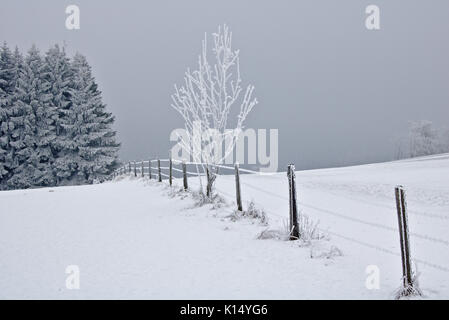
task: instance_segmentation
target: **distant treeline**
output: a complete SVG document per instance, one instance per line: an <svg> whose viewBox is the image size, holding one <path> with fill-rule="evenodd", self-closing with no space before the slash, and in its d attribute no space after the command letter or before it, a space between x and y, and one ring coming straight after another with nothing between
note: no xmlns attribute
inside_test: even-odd
<svg viewBox="0 0 449 320"><path fill-rule="evenodd" d="M101 181L117 167L117 153L120 145L116 142L116 132L111 128L115 118L107 110L86 58L80 54L76 54L71 60L66 54L65 50L56 45L42 55L34 45L25 56L17 48L12 52L5 42L0 49L0 190L92 183L97 180Z"/></svg>
<svg viewBox="0 0 449 320"><path fill-rule="evenodd" d="M395 159L411 158L431 155L443 153L449 153L449 128L445 127L439 128L434 125L430 120L421 120L419 121L411 121L410 124L408 137L401 137L396 139L395 144Z"/></svg>

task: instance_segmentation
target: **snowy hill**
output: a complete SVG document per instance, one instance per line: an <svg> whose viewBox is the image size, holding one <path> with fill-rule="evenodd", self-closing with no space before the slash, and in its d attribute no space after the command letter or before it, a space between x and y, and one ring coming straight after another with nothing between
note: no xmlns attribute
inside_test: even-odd
<svg viewBox="0 0 449 320"><path fill-rule="evenodd" d="M412 256L417 264L421 289L428 298L449 298L449 154L430 157L351 167L297 172L298 205L302 213L319 222L319 229L328 236L309 245L277 240L258 240L256 236L266 229L282 229L288 216L288 184L285 172L270 176L241 175L242 195L245 203L252 200L267 212L269 227L250 219L234 221L228 217L234 208L234 176L220 176L216 183L218 192L229 204L213 210L210 206L196 207L191 196L172 192L167 185L143 178L126 178L99 185L19 191L0 192L0 298L55 298L60 299L85 298L248 299L290 299L319 298L391 299L401 282L401 265L394 194L394 187L399 184L406 186L408 201ZM74 264L80 269L80 290L66 289L66 268ZM368 275L365 271L369 265L378 266L380 273L380 289L368 290L365 284ZM194 187L197 179L191 178L188 183Z"/></svg>

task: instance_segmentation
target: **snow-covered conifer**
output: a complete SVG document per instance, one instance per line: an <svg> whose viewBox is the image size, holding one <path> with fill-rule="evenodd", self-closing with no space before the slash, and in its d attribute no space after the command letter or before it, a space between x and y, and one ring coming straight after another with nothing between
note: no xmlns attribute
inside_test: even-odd
<svg viewBox="0 0 449 320"><path fill-rule="evenodd" d="M11 129L10 116L13 103L17 71L16 67L15 58L13 54L5 42L0 50L0 189L5 189L8 180L12 174L12 169L13 162L11 157L10 146Z"/></svg>
<svg viewBox="0 0 449 320"><path fill-rule="evenodd" d="M43 64L40 54L37 48L33 45L28 54L22 66L16 87L16 97L15 106L17 113L21 118L20 126L17 127L19 138L15 145L15 153L18 164L13 173L12 177L8 183L10 189L15 188L27 188L35 186L44 186L51 185L52 179L43 179L48 173L52 174L51 169L47 164L50 153L41 137L40 128L48 129L43 125L46 119L39 117L45 107L45 93L43 88L41 75Z"/></svg>
<svg viewBox="0 0 449 320"><path fill-rule="evenodd" d="M56 184L61 185L69 184L71 180L77 171L77 164L74 156L76 153L77 147L73 139L75 129L74 126L74 113L72 109L71 96L73 81L73 75L69 59L66 54L65 50L56 45L46 53L43 71L43 76L48 102L43 109L46 128L41 128L46 137L54 159L50 159L50 163L56 180Z"/></svg>
<svg viewBox="0 0 449 320"><path fill-rule="evenodd" d="M111 128L115 118L107 111L89 65L85 57L77 53L72 62L67 56L65 50L56 45L49 50L43 59L34 45L24 59L17 47L13 54L5 43L0 50L0 189L12 189L90 183L108 176L116 167L119 144L116 141L116 132Z"/></svg>
<svg viewBox="0 0 449 320"><path fill-rule="evenodd" d="M23 70L24 64L24 59L18 48L16 46L13 56L14 63L13 74L13 84L14 88L10 96L11 98L11 103L9 108L8 121L8 132L9 148L6 156L5 163L11 173L7 184L9 188L19 188L27 185L25 184L17 183L20 179L16 175L16 171L22 162L27 159L27 155L23 152L26 148L24 140L24 133L27 114L27 110L21 102L21 98L17 90L20 76Z"/></svg>
<svg viewBox="0 0 449 320"><path fill-rule="evenodd" d="M111 128L114 121L112 114L106 111L106 107L102 101L102 97L94 78L91 69L85 57L80 54L76 54L73 60L72 65L74 76L74 82L72 92L72 109L76 116L74 125L75 129L74 141L77 146L78 150L76 157L76 161L78 165L78 175L77 180L79 181L92 183L96 178L100 180L112 172L116 165L119 145L116 141L116 132Z"/></svg>

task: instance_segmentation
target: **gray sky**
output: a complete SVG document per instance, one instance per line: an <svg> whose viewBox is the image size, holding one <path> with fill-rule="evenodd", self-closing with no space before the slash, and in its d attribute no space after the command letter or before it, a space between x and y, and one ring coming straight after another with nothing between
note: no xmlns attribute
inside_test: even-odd
<svg viewBox="0 0 449 320"><path fill-rule="evenodd" d="M121 159L145 159L153 155L165 155L170 147L169 134L174 128L183 127L182 119L169 106L174 83L181 83L186 68L195 66L205 32L214 32L219 24L227 23L234 34L234 46L241 51L241 70L244 83L256 85L255 93L260 103L248 119L247 126L254 128L279 128L279 157L280 171L289 162L296 163L297 168L311 168L387 160L392 159L394 140L407 133L408 120L429 119L439 126L448 125L449 115L449 4L447 0L422 1L349 0L345 1L323 0L292 1L280 0L231 0L223 1L199 0L137 1L76 0L71 1L51 0L30 1L20 0L0 0L0 41L7 41L11 47L17 45L25 52L35 42L44 53L51 44L66 42L70 53L79 51L88 57L110 110L116 115L116 127L122 146ZM381 31L368 31L365 27L365 7L370 4L379 5L381 12ZM70 31L65 28L65 7L70 4L79 5L81 12L81 31Z"/></svg>

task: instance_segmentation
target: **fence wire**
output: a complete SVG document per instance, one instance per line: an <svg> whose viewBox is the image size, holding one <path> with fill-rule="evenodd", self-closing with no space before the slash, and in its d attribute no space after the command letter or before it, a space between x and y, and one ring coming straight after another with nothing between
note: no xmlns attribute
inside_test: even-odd
<svg viewBox="0 0 449 320"><path fill-rule="evenodd" d="M144 165L143 170L151 171L157 177L160 169L160 173L161 177L170 178L170 173L164 173L170 170L168 166L153 167L153 163L169 163L171 159L151 159L151 160L132 162L116 171L116 175L121 174L129 174L133 175L136 171L138 177L142 175L142 164ZM338 219L349 221L371 227L397 233L399 232L398 228L392 227L382 224L352 217L344 214L319 207L299 201L299 206L330 215ZM206 177L205 167L213 167L234 172L236 170L235 166L219 165L209 165L205 163L191 162L185 162L177 160L172 160L172 172L185 173L182 169L176 168L177 165L195 166L196 172L186 170L187 177ZM327 229L316 228L322 232L345 240L355 244L394 256L401 257L400 253L362 240ZM272 190L267 190L244 181L240 180L240 184L244 186L278 199L283 201L288 202L290 198L276 193ZM410 232L411 237L439 244L449 247L449 241L447 240L420 233ZM449 268L444 266L420 259L414 258L414 262L445 272L449 273ZM244 173L241 177L248 175L257 175L267 177L271 176L276 177L278 173L265 173L243 168L238 168L240 173ZM409 212L413 214L425 216L431 218L437 218L445 220L449 219L449 217L435 214L422 213L414 211ZM218 186L213 187L218 193L230 198L236 197ZM264 209L270 216L275 216L282 219L288 219L288 215L282 215L273 211ZM225 175L215 172L218 176L228 176L232 174Z"/></svg>

